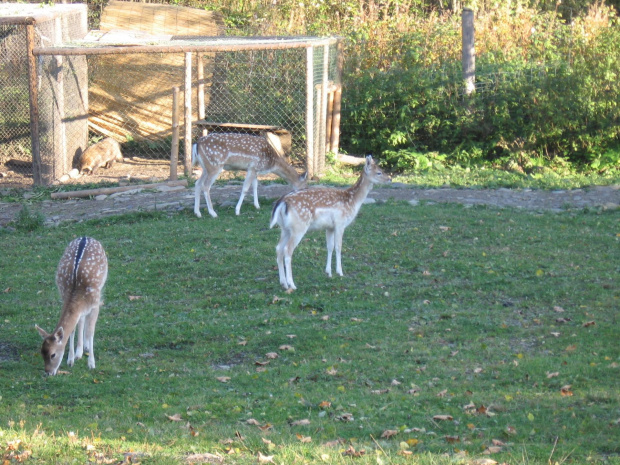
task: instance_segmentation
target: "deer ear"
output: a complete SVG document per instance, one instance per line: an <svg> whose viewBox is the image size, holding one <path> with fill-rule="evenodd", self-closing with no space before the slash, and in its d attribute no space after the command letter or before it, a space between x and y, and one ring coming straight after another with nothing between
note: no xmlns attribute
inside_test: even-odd
<svg viewBox="0 0 620 465"><path fill-rule="evenodd" d="M59 327L53 334L53 336L56 342L59 343L63 340L64 336L64 331L63 327Z"/></svg>
<svg viewBox="0 0 620 465"><path fill-rule="evenodd" d="M308 172L306 171L301 175L300 176L300 180L305 181L307 180Z"/></svg>
<svg viewBox="0 0 620 465"><path fill-rule="evenodd" d="M44 340L46 338L49 336L49 333L48 333L37 325L35 323L35 327L36 329Z"/></svg>
<svg viewBox="0 0 620 465"><path fill-rule="evenodd" d="M371 155L367 155L366 158L365 170L368 172L368 171L372 165L373 164L373 160Z"/></svg>

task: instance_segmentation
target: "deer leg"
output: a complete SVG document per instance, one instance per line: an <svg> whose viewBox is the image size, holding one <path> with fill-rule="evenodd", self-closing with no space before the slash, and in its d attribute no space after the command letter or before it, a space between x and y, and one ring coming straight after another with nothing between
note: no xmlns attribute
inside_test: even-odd
<svg viewBox="0 0 620 465"><path fill-rule="evenodd" d="M334 247L334 230L327 229L326 232L327 259L325 271L329 277L332 277L331 269L332 259L332 254Z"/></svg>
<svg viewBox="0 0 620 465"><path fill-rule="evenodd" d="M253 191L254 205L256 209L260 209L260 206L258 200L258 185L257 174L255 174L253 181Z"/></svg>
<svg viewBox="0 0 620 465"><path fill-rule="evenodd" d="M235 212L237 216L240 214L240 209L242 205L245 195L249 189L251 184L256 181L257 177L256 171L249 167L246 173L246 177L244 181L240 197L235 209ZM255 205L258 209L256 195L254 201Z"/></svg>
<svg viewBox="0 0 620 465"><path fill-rule="evenodd" d="M69 348L67 356L67 362L68 366L72 367L74 365L75 359L74 341L75 329L71 332L71 333L69 337Z"/></svg>
<svg viewBox="0 0 620 465"><path fill-rule="evenodd" d="M83 314L78 320L77 329L77 346L75 352L75 360L79 359L83 356L84 348L84 337L83 339L84 331L84 326L85 318Z"/></svg>
<svg viewBox="0 0 620 465"><path fill-rule="evenodd" d="M284 252L284 263L286 278L287 288L293 290L297 289L294 283L292 273L292 255L295 249L305 234L306 230L301 231L293 232L292 231L289 235L288 241L286 242Z"/></svg>
<svg viewBox="0 0 620 465"><path fill-rule="evenodd" d="M203 189L206 202L209 213L213 218L217 217L217 213L214 211L210 196L210 190L213 184L221 172L224 167L218 167L215 171L209 172L205 180Z"/></svg>
<svg viewBox="0 0 620 465"><path fill-rule="evenodd" d="M336 263L336 272L339 276L343 276L341 261L341 257L342 241L344 230L343 228L336 228L334 232L335 238Z"/></svg>
<svg viewBox="0 0 620 465"><path fill-rule="evenodd" d="M201 219L200 206L200 201L201 191L204 185L204 181L206 180L207 174L206 170L203 169L203 171L200 177L196 182L195 187L195 193L194 212L197 217Z"/></svg>
<svg viewBox="0 0 620 465"><path fill-rule="evenodd" d="M286 279L286 270L284 262L285 247L290 235L290 231L285 228L281 228L281 237L276 248L277 261L278 267L280 284L286 289L288 289L288 285Z"/></svg>
<svg viewBox="0 0 620 465"><path fill-rule="evenodd" d="M94 343L94 337L95 327L97 320L99 312L99 302L97 302L90 312L86 317L85 328L85 336L86 344L89 350L88 359L88 366L91 370L95 368Z"/></svg>

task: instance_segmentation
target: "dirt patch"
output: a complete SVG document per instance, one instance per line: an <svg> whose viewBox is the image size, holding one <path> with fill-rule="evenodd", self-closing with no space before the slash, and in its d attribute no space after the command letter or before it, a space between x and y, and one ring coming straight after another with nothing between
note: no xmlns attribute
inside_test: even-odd
<svg viewBox="0 0 620 465"><path fill-rule="evenodd" d="M368 196L367 202L383 202L391 199L409 202L414 208L420 201L458 203L466 206L485 205L497 208L511 208L558 212L573 209L593 208L611 210L620 209L620 185L556 191L546 191L527 189L454 189L450 188L432 189L419 189L403 184L395 183L387 187L374 188ZM47 200L40 202L32 202L31 210L43 212L46 224L51 226L68 221L78 222L131 212L193 209L194 199L194 188L160 186L158 189L144 190L137 184L136 189L126 192L93 198L62 200ZM233 208L239 197L241 186L241 181L230 181L226 184L214 186L210 191L217 212L227 208ZM263 208L270 208L270 201L290 191L290 186L261 179L259 190ZM18 203L0 203L0 226L7 226L16 216L22 206ZM242 211L253 208L251 195L246 197ZM205 211L203 196L201 202L204 221L209 218Z"/></svg>
<svg viewBox="0 0 620 465"><path fill-rule="evenodd" d="M369 194L368 202L381 202L390 199L406 201L415 207L420 201L461 203L466 206L485 205L500 208L512 208L558 212L570 209L595 208L613 210L618 209L620 204L620 185L594 187L581 189L549 191L530 189L460 189L448 188L422 189L398 183L377 187ZM111 195L80 199L32 201L33 193L27 190L23 199L31 204L31 210L43 212L47 226L67 221L77 222L109 216L141 211L193 209L194 197L194 188L166 188L143 190L138 183L135 190ZM70 180L71 184L97 184L101 183L128 184L135 180L152 183L167 180L170 175L169 160L156 160L131 157L120 163L116 163L109 169L101 169L92 175ZM219 184L210 189L216 210L234 206L239 198L241 183L236 177L237 173L224 171L219 180L229 180L225 185ZM291 190L288 185L274 182L276 175L260 178L259 196L269 199L276 199ZM12 171L4 178L0 179L0 190L17 186L22 187L32 185L32 179ZM5 227L14 219L21 208L21 203L0 203L0 227ZM251 193L246 198L242 211L253 207ZM183 172L183 165L178 166L179 175ZM200 203L204 212L204 197ZM263 199L263 208L267 207Z"/></svg>

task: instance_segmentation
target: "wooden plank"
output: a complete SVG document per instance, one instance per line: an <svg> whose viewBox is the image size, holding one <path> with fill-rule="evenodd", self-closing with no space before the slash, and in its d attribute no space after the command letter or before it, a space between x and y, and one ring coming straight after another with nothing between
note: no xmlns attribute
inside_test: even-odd
<svg viewBox="0 0 620 465"><path fill-rule="evenodd" d="M203 120L198 120L193 123L199 126L204 126L210 128L220 128L241 129L245 129L258 131L267 130L267 131L272 130L284 129L278 126L264 125L255 124L233 123L226 123L210 122Z"/></svg>

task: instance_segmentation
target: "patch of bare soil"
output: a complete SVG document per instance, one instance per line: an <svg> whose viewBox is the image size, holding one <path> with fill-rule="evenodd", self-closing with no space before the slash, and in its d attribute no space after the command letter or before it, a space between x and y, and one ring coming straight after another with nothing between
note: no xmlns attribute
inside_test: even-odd
<svg viewBox="0 0 620 465"><path fill-rule="evenodd" d="M572 209L597 208L607 210L616 210L620 208L620 185L594 187L583 189L549 191L530 189L462 189L446 188L424 189L398 183L376 187L369 195L369 202L383 202L391 199L409 202L413 207L422 201L459 203L467 207L475 205L486 205L497 208L511 208L559 212ZM33 210L42 211L47 225L52 225L67 221L81 221L139 211L193 209L194 189L181 187L144 190L136 183L136 189L126 192L87 198L33 202ZM94 175L79 177L68 182L78 184L119 183L125 185L137 181L153 183L170 179L169 160L155 160L132 157L121 163L116 163L109 169L100 168ZM239 197L241 185L236 172L223 172L219 179L230 181L223 185L219 183L211 189L211 195L217 210L234 207ZM287 184L269 182L277 177L273 175L260 178L259 196L269 199L275 199L291 190ZM6 226L14 219L21 208L21 203L0 203L0 227ZM246 197L242 211L252 207L252 193ZM3 177L0 181L0 190L12 187ZM26 201L33 196L27 192L24 196ZM178 173L183 174L183 166L179 164ZM204 213L204 197L200 201Z"/></svg>

